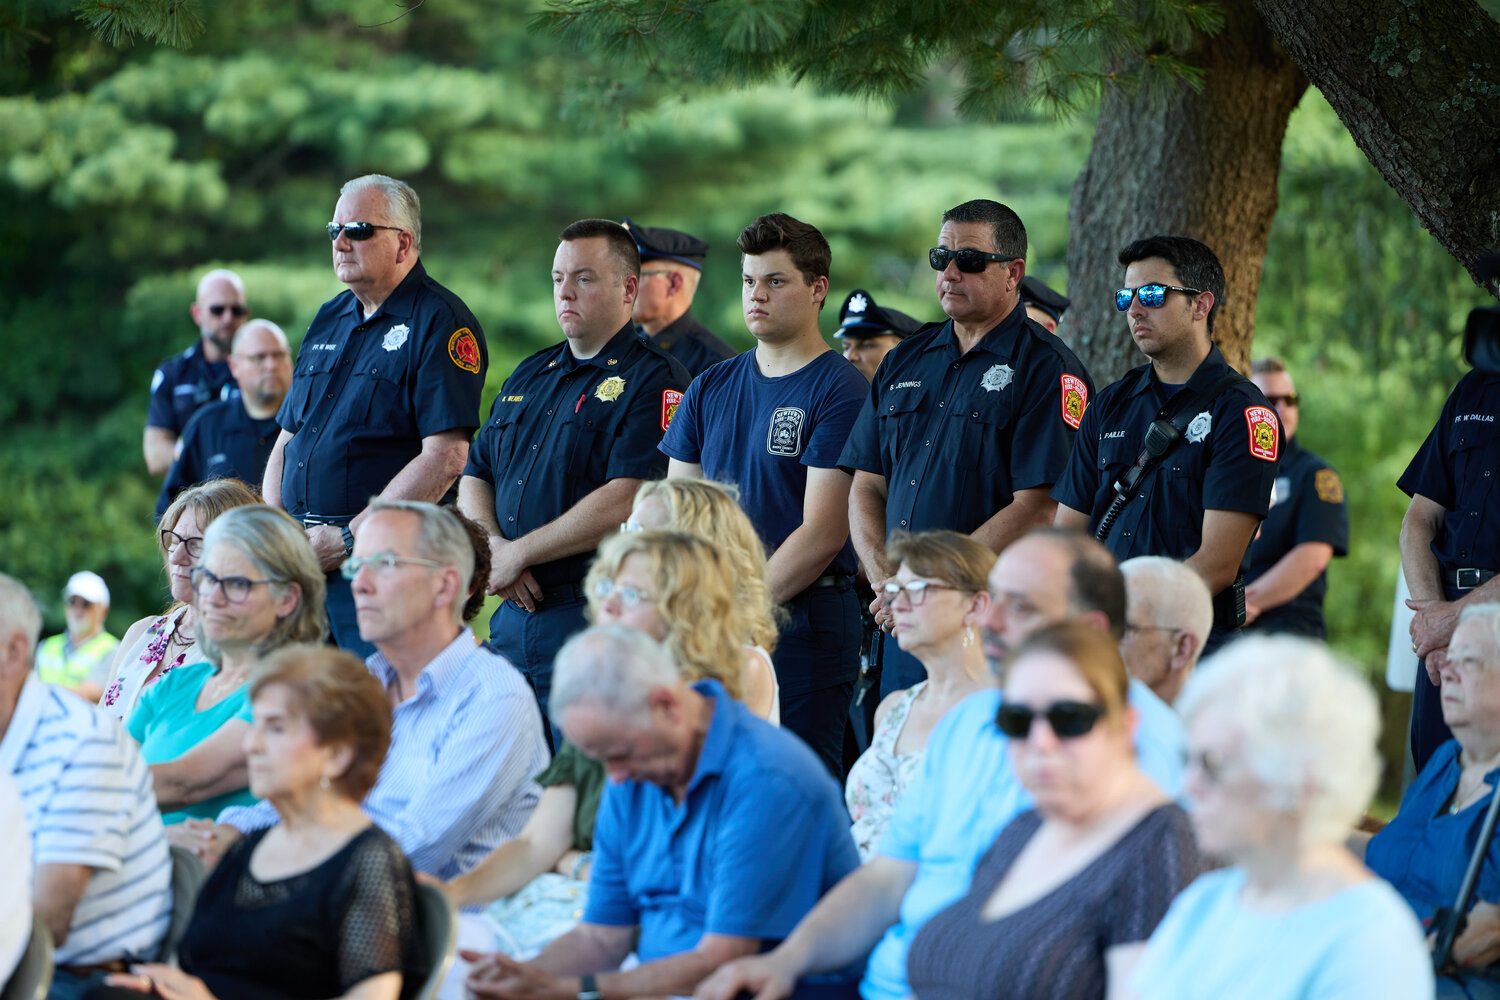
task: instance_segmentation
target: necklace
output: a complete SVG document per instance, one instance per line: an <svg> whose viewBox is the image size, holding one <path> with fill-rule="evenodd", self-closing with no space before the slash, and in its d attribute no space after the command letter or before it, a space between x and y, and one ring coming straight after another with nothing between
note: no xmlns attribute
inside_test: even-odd
<svg viewBox="0 0 1500 1000"><path fill-rule="evenodd" d="M1449 810L1449 815L1456 815L1469 805L1471 800L1479 798L1488 787L1486 780L1487 773L1495 767L1497 760L1493 758L1485 762L1476 762L1461 770L1460 777L1455 789ZM1477 781L1468 782L1470 787L1465 788L1467 773L1478 773Z"/></svg>

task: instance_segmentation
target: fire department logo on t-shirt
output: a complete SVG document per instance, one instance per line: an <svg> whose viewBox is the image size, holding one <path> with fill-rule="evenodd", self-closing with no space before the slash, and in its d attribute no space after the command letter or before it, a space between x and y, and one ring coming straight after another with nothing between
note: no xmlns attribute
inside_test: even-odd
<svg viewBox="0 0 1500 1000"><path fill-rule="evenodd" d="M803 447L803 430L805 423L805 411L796 407L779 407L772 414L768 431L767 450L771 455L783 457L799 457Z"/></svg>

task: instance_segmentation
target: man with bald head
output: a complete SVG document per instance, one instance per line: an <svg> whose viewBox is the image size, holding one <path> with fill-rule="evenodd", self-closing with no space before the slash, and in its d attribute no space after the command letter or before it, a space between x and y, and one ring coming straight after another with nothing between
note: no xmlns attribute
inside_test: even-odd
<svg viewBox="0 0 1500 1000"><path fill-rule="evenodd" d="M143 451L148 470L154 475L166 474L172 464L178 439L192 415L203 405L225 397L232 381L227 360L232 348L232 339L248 314L243 281L232 271L216 268L200 278L190 314L201 335L192 347L160 363L153 376L146 426L143 439Z"/></svg>
<svg viewBox="0 0 1500 1000"><path fill-rule="evenodd" d="M350 584L338 571L368 513L369 499L439 501L455 483L468 458L470 438L480 422L479 405L487 363L487 347L477 319L459 297L428 276L422 261L421 205L416 191L404 181L373 173L345 183L325 231L331 241L333 269L348 289L322 306L300 347L290 390L277 416L281 430L266 466L263 489L267 503L280 506L301 522L326 574L329 630L338 645L366 657L376 650L359 636Z"/></svg>
<svg viewBox="0 0 1500 1000"><path fill-rule="evenodd" d="M158 519L182 489L216 478L238 478L256 487L261 483L269 455L280 431L275 418L291 384L292 369L287 339L280 327L268 320L249 320L235 335L229 361L230 371L240 391L238 398L212 402L195 413L184 429L181 449L167 476L157 502Z"/></svg>
<svg viewBox="0 0 1500 1000"><path fill-rule="evenodd" d="M1138 556L1120 565L1126 584L1127 605L1124 632L1120 645L1125 664L1132 677L1144 683L1166 704L1173 705L1201 655L1213 623L1212 597L1201 576L1181 562L1159 556Z"/></svg>

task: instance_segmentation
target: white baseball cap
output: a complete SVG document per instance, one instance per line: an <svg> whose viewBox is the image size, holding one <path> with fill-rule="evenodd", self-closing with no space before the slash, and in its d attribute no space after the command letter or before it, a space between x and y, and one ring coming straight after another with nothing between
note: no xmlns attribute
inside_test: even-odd
<svg viewBox="0 0 1500 1000"><path fill-rule="evenodd" d="M78 596L93 604L110 605L110 592L105 582L98 574L88 571L83 571L74 574L70 577L64 590L64 598Z"/></svg>

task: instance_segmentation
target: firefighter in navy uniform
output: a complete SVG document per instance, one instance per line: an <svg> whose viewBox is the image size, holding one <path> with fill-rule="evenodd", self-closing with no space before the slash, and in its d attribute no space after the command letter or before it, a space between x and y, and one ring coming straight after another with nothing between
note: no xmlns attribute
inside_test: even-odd
<svg viewBox="0 0 1500 1000"><path fill-rule="evenodd" d="M597 544L628 519L639 483L665 475L668 459L656 449L690 380L682 365L638 334L630 319L641 267L634 242L623 227L609 220L581 220L563 230L553 266L554 306L566 340L526 358L504 383L476 439L458 491L461 511L487 530L493 555L489 592L506 598L491 620L490 645L526 675L546 718L553 658L568 637L585 626L583 580Z"/></svg>
<svg viewBox="0 0 1500 1000"><path fill-rule="evenodd" d="M641 262L640 283L631 317L652 343L678 360L693 378L713 364L735 355L736 351L702 325L690 312L710 244L688 234L673 229L640 227L626 218L623 223L636 243Z"/></svg>

